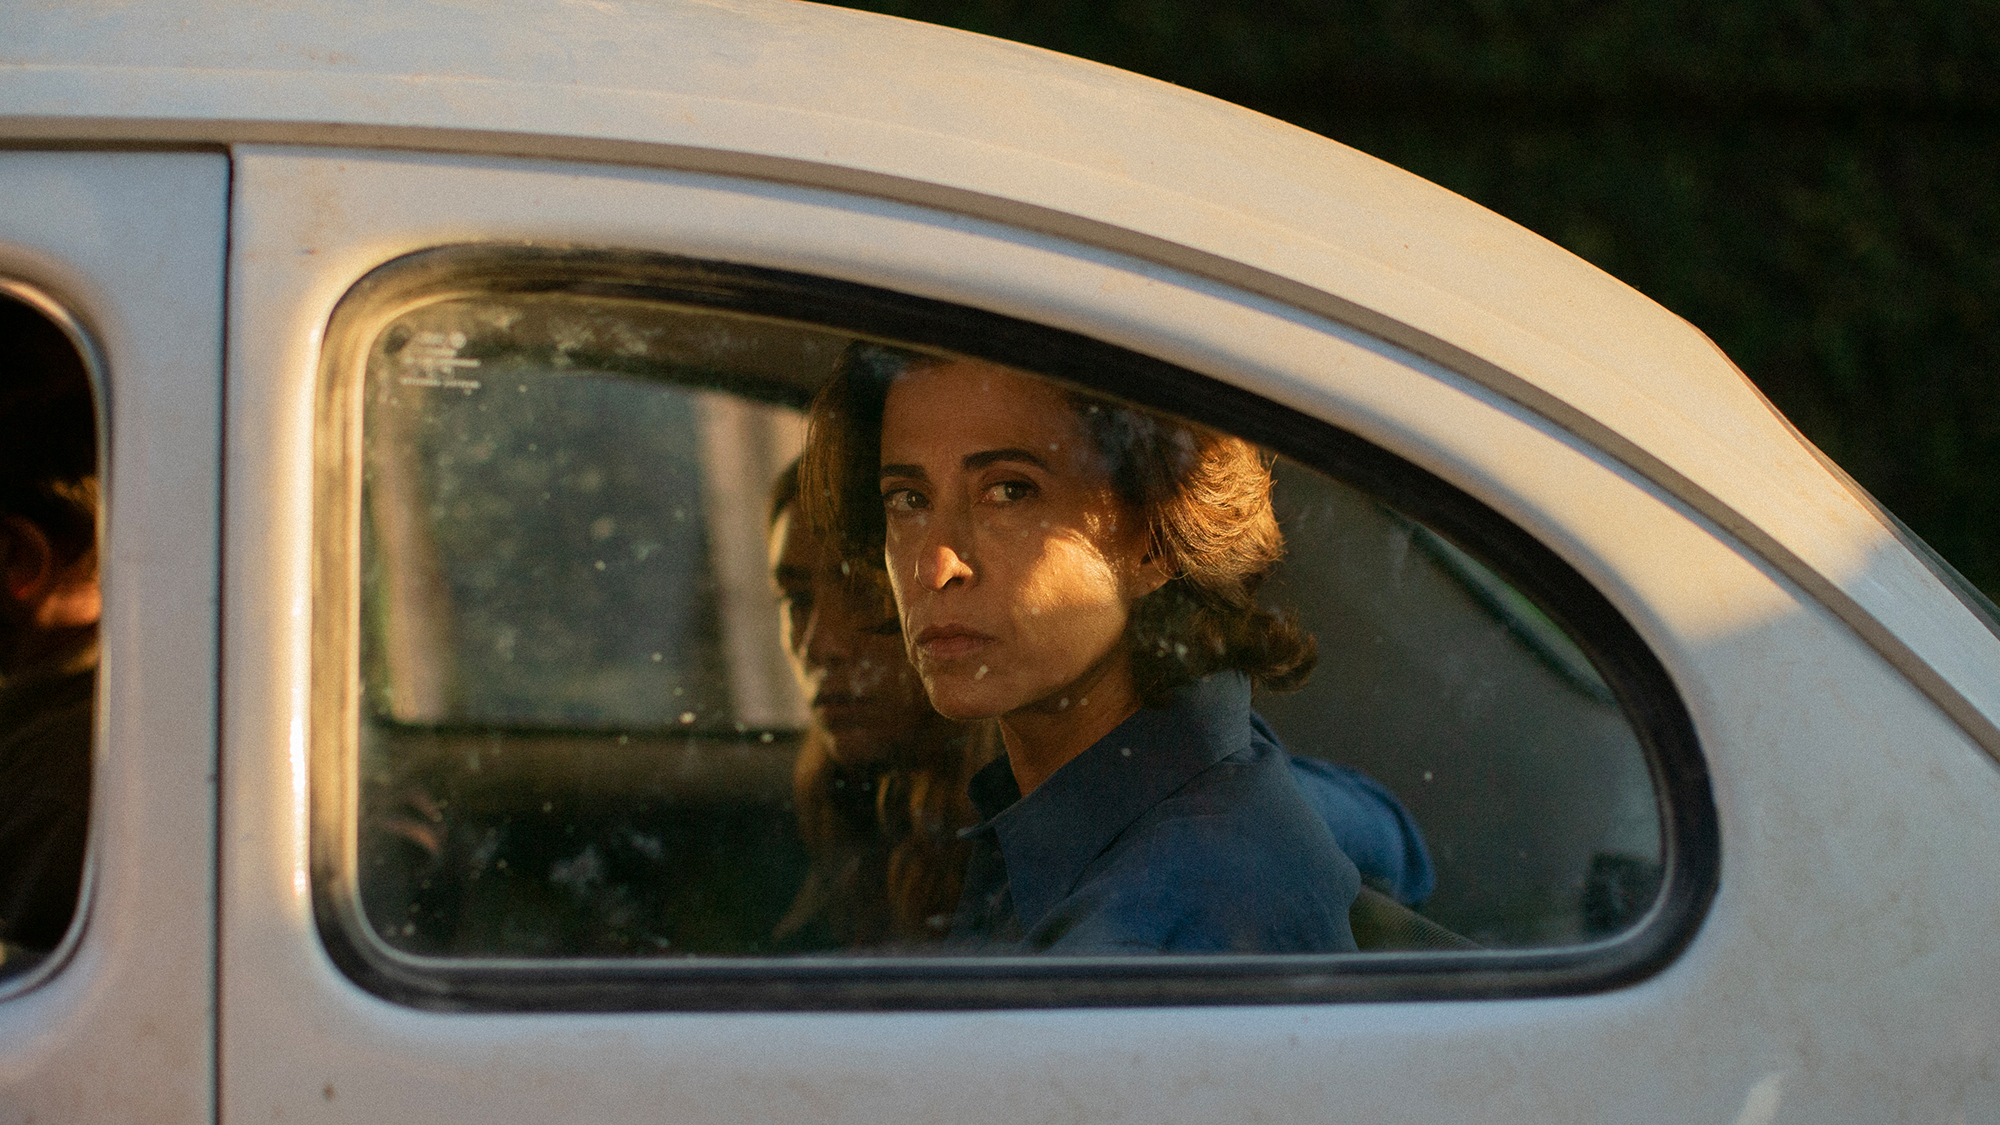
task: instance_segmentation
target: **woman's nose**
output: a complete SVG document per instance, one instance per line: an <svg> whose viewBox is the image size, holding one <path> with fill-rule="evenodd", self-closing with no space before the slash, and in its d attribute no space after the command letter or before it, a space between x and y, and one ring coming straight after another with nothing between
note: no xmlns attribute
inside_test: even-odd
<svg viewBox="0 0 2000 1125"><path fill-rule="evenodd" d="M808 664L821 667L846 658L851 654L855 633L851 615L839 603L838 596L817 599L807 618L803 642L800 647Z"/></svg>
<svg viewBox="0 0 2000 1125"><path fill-rule="evenodd" d="M935 591L941 591L956 583L970 583L975 573L967 553L962 547L941 536L926 544L917 561L917 579L924 588Z"/></svg>

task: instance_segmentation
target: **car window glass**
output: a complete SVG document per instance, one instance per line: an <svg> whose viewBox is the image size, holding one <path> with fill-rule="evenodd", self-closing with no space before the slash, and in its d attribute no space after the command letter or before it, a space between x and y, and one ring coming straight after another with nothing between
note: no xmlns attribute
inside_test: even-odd
<svg viewBox="0 0 2000 1125"><path fill-rule="evenodd" d="M71 928L83 882L90 785L93 705L101 609L98 548L99 458L90 371L78 339L56 308L31 290L0 283L0 407L0 644L0 979L19 979L50 958Z"/></svg>
<svg viewBox="0 0 2000 1125"><path fill-rule="evenodd" d="M987 823L1023 786L1007 707L1069 707L1009 678L1019 637L1040 626L992 626L982 640L914 633L960 612L922 610L929 538L958 509L979 535L980 582L1065 550L1059 455L1020 461L1020 479L944 478L1020 403L1036 449L1054 430L1095 450L1076 479L1100 472L1120 513L1116 447L1135 425L1175 450L1210 431L1020 364L825 320L630 287L454 288L381 307L356 336L335 384L359 425L341 480L353 499L351 566L340 586L352 740L322 755L321 904L367 957L405 965L729 963L829 956L939 959L1039 952L1109 954L1400 951L1417 955L1574 947L1628 930L1656 903L1669 839L1643 731L1562 608L1537 599L1481 560L1479 541L1406 515L1398 496L1326 472L1298 451L1239 443L1264 468L1282 548L1249 609L1266 614L1317 651L1303 684L1246 679L1188 644L1242 646L1222 631L1131 625L1118 643L1171 670L1131 720ZM870 362L910 365L944 380L930 399L900 390L880 411L880 457L913 459L864 500L885 525L860 551L802 531L796 460L808 447L807 407L829 381ZM1033 572L1015 601L1061 586L1050 611L1083 637L1096 627L1089 585L1062 587L1070 572ZM1019 640L1030 664L1070 659L1061 639ZM1012 399L966 399L974 377L1019 383ZM1190 905L1177 887L1209 880L1234 886ZM1045 545L1007 562L1015 538Z"/></svg>

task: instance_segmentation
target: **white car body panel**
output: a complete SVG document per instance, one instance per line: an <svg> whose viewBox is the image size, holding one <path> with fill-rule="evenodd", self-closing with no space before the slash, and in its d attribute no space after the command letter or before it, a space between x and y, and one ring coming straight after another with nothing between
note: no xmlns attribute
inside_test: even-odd
<svg viewBox="0 0 2000 1125"><path fill-rule="evenodd" d="M1695 329L1575 257L1444 190L1326 140L1186 91L1049 53L921 25L800 4L571 2L546 4L20 5L0 34L0 135L14 144L228 146L214 153L3 154L0 181L37 207L0 216L0 272L65 300L103 346L112 414L109 590L92 903L71 963L42 986L0 1003L0 1110L40 1120L819 1121L2000 1121L2000 772L2000 644ZM947 1013L442 1014L400 1007L361 990L327 959L313 917L305 846L315 384L327 315L356 279L394 256L444 243L569 242L709 257L860 281L1071 329L1218 377L1354 431L1476 495L1546 542L1602 590L1656 650L1691 710L1714 783L1724 874L1702 930L1675 962L1643 983L1594 995L1527 1000ZM218 415L224 193L230 196L226 426Z"/></svg>
<svg viewBox="0 0 2000 1125"><path fill-rule="evenodd" d="M111 445L106 486L113 513L105 524L105 602L89 867L83 925L74 928L47 981L0 1003L0 1118L17 1121L146 1121L177 1125L213 1119L216 664L223 253L229 168L222 154L121 154L0 152L0 277L34 287L78 320L101 357Z"/></svg>

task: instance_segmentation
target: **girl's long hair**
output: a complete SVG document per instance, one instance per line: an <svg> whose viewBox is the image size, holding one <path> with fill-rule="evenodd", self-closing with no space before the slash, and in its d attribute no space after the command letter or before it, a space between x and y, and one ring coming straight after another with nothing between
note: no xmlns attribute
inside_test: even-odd
<svg viewBox="0 0 2000 1125"><path fill-rule="evenodd" d="M994 755L994 738L988 730L955 723L931 711L912 739L879 762L846 767L834 759L830 734L817 726L808 729L793 770L793 791L799 831L811 857L806 882L775 934L781 941L820 920L841 946L934 942L944 937L959 897L969 850L957 831L975 821L967 789L970 774ZM799 502L799 474L796 462L774 481L767 526ZM881 581L880 570L857 569L861 581Z"/></svg>

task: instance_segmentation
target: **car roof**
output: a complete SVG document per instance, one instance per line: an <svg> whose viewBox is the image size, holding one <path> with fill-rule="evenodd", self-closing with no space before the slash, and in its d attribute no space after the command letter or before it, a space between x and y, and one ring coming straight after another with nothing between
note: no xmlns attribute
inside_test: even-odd
<svg viewBox="0 0 2000 1125"><path fill-rule="evenodd" d="M1708 339L1677 316L1569 252L1476 204L1358 151L1251 111L1179 87L1044 50L911 21L788 0L310 0L285 3L16 0L0 50L0 138L19 143L314 144L507 154L715 171L858 192L1025 227L1211 278L1350 325L1426 357L1532 409L1620 460L1730 532L1840 615L1998 753L2000 692L1992 672L2000 645L1905 543L1870 498L1806 443Z"/></svg>

